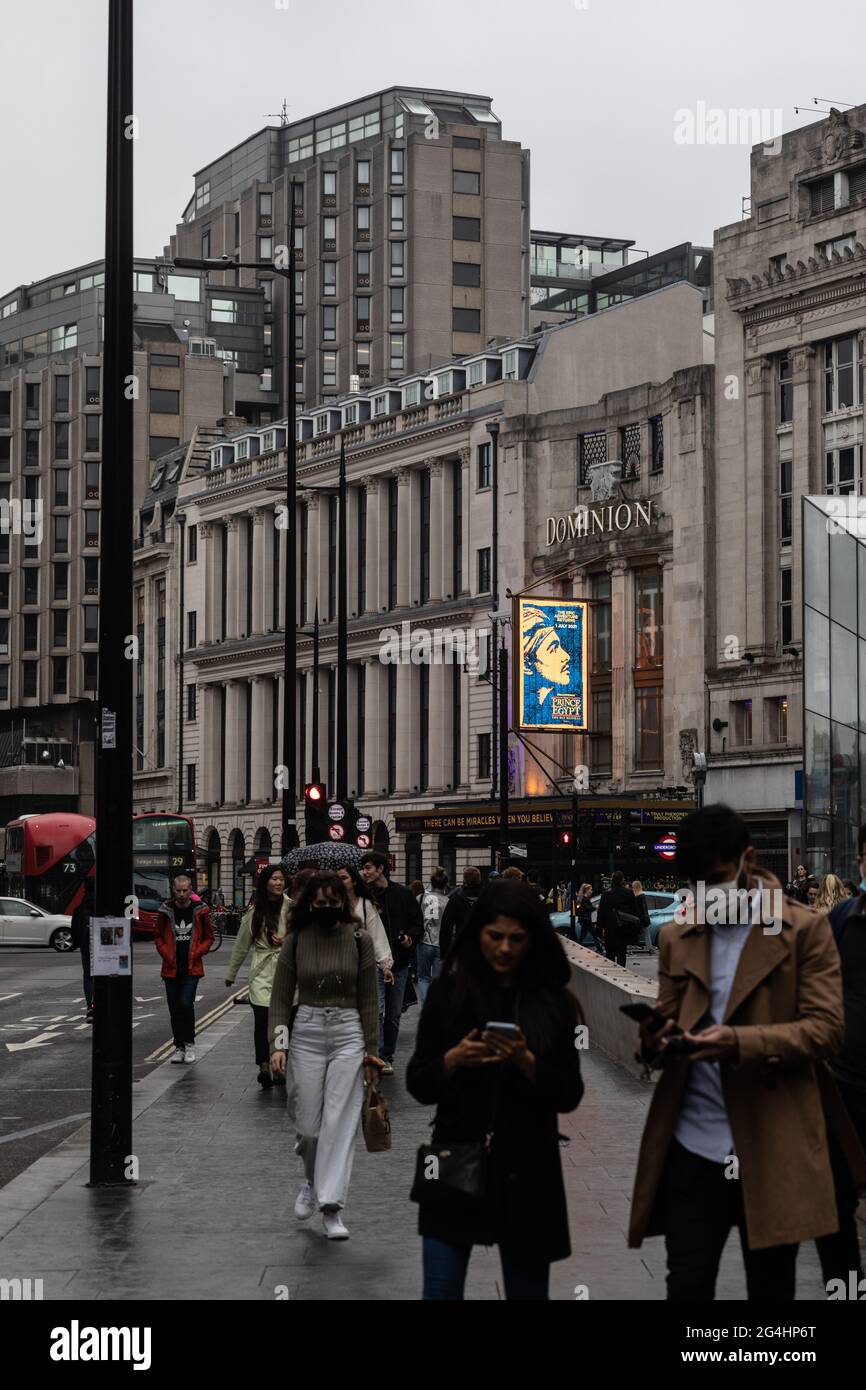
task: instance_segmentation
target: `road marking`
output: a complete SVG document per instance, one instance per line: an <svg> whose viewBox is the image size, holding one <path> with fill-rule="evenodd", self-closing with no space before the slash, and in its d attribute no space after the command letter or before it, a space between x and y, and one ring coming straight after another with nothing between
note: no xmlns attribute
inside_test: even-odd
<svg viewBox="0 0 866 1390"><path fill-rule="evenodd" d="M225 1013L238 1001L248 995L248 986L245 986L230 996L209 1013L196 1020L196 1031L197 1035L219 1019ZM173 1041L168 1041L145 1058L145 1062L165 1060L174 1050L175 1046Z"/></svg>
<svg viewBox="0 0 866 1390"><path fill-rule="evenodd" d="M11 993L0 995L0 1003L19 997L22 997L23 992L15 992Z"/></svg>
<svg viewBox="0 0 866 1390"><path fill-rule="evenodd" d="M90 1118L90 1112L88 1111L47 1122L9 1135L0 1136L0 1144L10 1142L61 1126Z"/></svg>
<svg viewBox="0 0 866 1390"><path fill-rule="evenodd" d="M141 1003L148 1002L152 1002L156 1000L161 998L163 996L157 995L155 996L151 996L143 997L135 996L136 1002Z"/></svg>
<svg viewBox="0 0 866 1390"><path fill-rule="evenodd" d="M14 1043L8 1042L5 1044L7 1049L12 1052L46 1046L50 1041L54 1041L64 1035L56 1031L42 1033L22 1043Z"/></svg>

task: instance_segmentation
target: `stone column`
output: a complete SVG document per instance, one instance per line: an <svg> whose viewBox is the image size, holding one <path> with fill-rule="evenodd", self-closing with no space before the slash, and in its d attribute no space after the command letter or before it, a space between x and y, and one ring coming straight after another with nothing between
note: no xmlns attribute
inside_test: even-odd
<svg viewBox="0 0 866 1390"><path fill-rule="evenodd" d="M410 663L401 663L397 668L396 790L396 796L412 794L418 782L419 753L417 731L417 695L416 668Z"/></svg>
<svg viewBox="0 0 866 1390"><path fill-rule="evenodd" d="M662 605L662 651L664 679L662 693L662 756L666 782L677 782L679 777L679 763L678 754L680 725L689 720L689 706L687 701L678 697L686 694L676 690L678 672L681 668L680 644L675 640L674 575L673 555L659 555L658 563L660 574ZM674 698L667 699L669 692Z"/></svg>
<svg viewBox="0 0 866 1390"><path fill-rule="evenodd" d="M200 729L200 749L199 758L201 769L201 780L199 805L210 807L216 804L219 787L219 686L214 684L206 684L199 687L198 698Z"/></svg>
<svg viewBox="0 0 866 1390"><path fill-rule="evenodd" d="M365 613L380 613L384 601L380 595L380 588L382 537L380 530L380 479L377 475L362 479L362 485L365 490L367 511L366 522L366 600Z"/></svg>
<svg viewBox="0 0 866 1390"><path fill-rule="evenodd" d="M317 598L319 602L320 623L327 619L321 599L319 584L320 556L320 494L312 493L306 496L307 514L307 612L305 616L305 625L313 624Z"/></svg>
<svg viewBox="0 0 866 1390"><path fill-rule="evenodd" d="M412 480L411 469L402 468L397 471L398 496L397 608L406 608L410 606L412 597L411 588L411 566L413 551L415 551L412 510Z"/></svg>
<svg viewBox="0 0 866 1390"><path fill-rule="evenodd" d="M358 796L361 790L358 786L357 764L358 722L357 718L358 700L357 680L359 673L363 674L363 666L352 662L349 667L347 695L347 787L350 796Z"/></svg>
<svg viewBox="0 0 866 1390"><path fill-rule="evenodd" d="M825 493L824 450L818 450L818 464L810 477L815 430L822 414L821 381L814 381L816 350L808 344L794 348L791 355L793 394L792 521L792 556L797 562L792 564L792 641L803 641L802 622L802 535L800 498L804 495ZM774 591L780 582L776 574Z"/></svg>
<svg viewBox="0 0 866 1390"><path fill-rule="evenodd" d="M452 671L457 667L441 662L430 665L429 734L429 790L444 790L451 782L450 755L450 742L446 743L446 732L451 730Z"/></svg>
<svg viewBox="0 0 866 1390"><path fill-rule="evenodd" d="M347 489L347 600L349 616L358 616L358 544L359 504L364 497L364 490L356 485L349 485Z"/></svg>
<svg viewBox="0 0 866 1390"><path fill-rule="evenodd" d="M208 521L199 523L198 530L199 540L205 549L203 554L205 581L203 603L204 608L201 638L201 646L208 646L220 640L221 634L220 630L221 578L220 573L221 551L221 526Z"/></svg>
<svg viewBox="0 0 866 1390"><path fill-rule="evenodd" d="M472 547L473 541L471 522L471 501L472 497L470 468L471 458L471 448L465 447L459 451L462 473L462 512L463 518L462 533L462 585L461 592L466 593L471 591L474 582L472 565L473 561Z"/></svg>
<svg viewBox="0 0 866 1390"><path fill-rule="evenodd" d="M268 529L264 523L271 518L263 509L257 508L249 513L253 523L251 536L253 549L251 566L253 591L252 596L252 631L250 635L263 635L266 629L265 617L267 602L267 594L272 572L265 562L267 551L265 537Z"/></svg>
<svg viewBox="0 0 866 1390"><path fill-rule="evenodd" d="M378 659L372 659L367 664L365 698L365 779L364 796L379 798L387 783L387 669Z"/></svg>
<svg viewBox="0 0 866 1390"><path fill-rule="evenodd" d="M768 609L767 598L775 589L778 549L776 540L771 542L766 534L766 512L767 476L765 449L766 422L772 403L773 366L768 357L758 357L745 363L746 380L744 462L746 496L748 500L748 532L742 539L745 592L745 625L742 638L747 646L764 646L766 626L776 627L773 618L776 608ZM778 487L777 466L775 458L772 496L774 510L778 512Z"/></svg>
<svg viewBox="0 0 866 1390"><path fill-rule="evenodd" d="M272 703L273 689L270 677L253 677L251 746L252 756L251 796L253 802L269 801L274 775L272 767Z"/></svg>
<svg viewBox="0 0 866 1390"><path fill-rule="evenodd" d="M616 560L608 564L607 569L611 576L611 677L612 779L623 780L626 774L627 720L633 707L633 695L626 685L626 626L629 607L627 601L628 568L624 561Z"/></svg>
<svg viewBox="0 0 866 1390"><path fill-rule="evenodd" d="M245 714L246 710L246 681L235 680L226 682L226 753L225 798L227 803L236 804L243 798L245 790L245 770L243 765L246 743Z"/></svg>
<svg viewBox="0 0 866 1390"><path fill-rule="evenodd" d="M240 569L240 533L238 516L229 516L226 522L228 535L227 554L226 611L226 639L230 641L238 639L240 632L239 618L241 610L239 606L242 587Z"/></svg>
<svg viewBox="0 0 866 1390"><path fill-rule="evenodd" d="M445 560L445 513L446 471L444 461L437 458L430 461L430 587L429 598L431 602L441 601L448 586L443 583Z"/></svg>

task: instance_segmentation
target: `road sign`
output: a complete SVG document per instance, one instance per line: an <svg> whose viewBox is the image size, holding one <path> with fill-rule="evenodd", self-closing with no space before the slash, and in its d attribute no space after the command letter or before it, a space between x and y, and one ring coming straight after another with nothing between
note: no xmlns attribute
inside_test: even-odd
<svg viewBox="0 0 866 1390"><path fill-rule="evenodd" d="M508 848L511 855L515 857L528 857L528 849L526 844L510 844Z"/></svg>
<svg viewBox="0 0 866 1390"><path fill-rule="evenodd" d="M369 836L372 828L372 822L371 818L365 815L358 815L356 822L357 831L365 836Z"/></svg>
<svg viewBox="0 0 866 1390"><path fill-rule="evenodd" d="M662 837L662 839L653 846L654 851L667 860L671 860L675 857L677 844L676 834L672 832Z"/></svg>
<svg viewBox="0 0 866 1390"><path fill-rule="evenodd" d="M342 821L346 814L346 808L342 803L334 802L329 805L328 810L328 814L331 820L337 822Z"/></svg>
<svg viewBox="0 0 866 1390"><path fill-rule="evenodd" d="M345 835L344 828L340 825L335 824L330 826L329 831L329 838L334 841L342 841Z"/></svg>
<svg viewBox="0 0 866 1390"><path fill-rule="evenodd" d="M370 846L370 837L366 834L358 834L356 841L358 848L363 849L368 849Z"/></svg>

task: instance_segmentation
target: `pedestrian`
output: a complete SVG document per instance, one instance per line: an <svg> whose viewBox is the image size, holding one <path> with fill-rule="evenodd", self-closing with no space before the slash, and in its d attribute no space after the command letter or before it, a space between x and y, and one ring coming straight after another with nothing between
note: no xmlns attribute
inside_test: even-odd
<svg viewBox="0 0 866 1390"><path fill-rule="evenodd" d="M843 883L845 890L845 894L846 898L850 898L857 897L860 891L856 883L851 879L844 879Z"/></svg>
<svg viewBox="0 0 866 1390"><path fill-rule="evenodd" d="M839 954L842 978L845 1031L843 1047L828 1063L846 1111L862 1147L866 1150L866 827L866 823L858 829L858 866L862 877L855 896L843 899L830 910L829 919ZM863 1273L858 1241L856 1213L858 1196L855 1183L832 1128L828 1125L840 1231L816 1242L826 1286L831 1278L847 1278L848 1272L855 1271L859 1280Z"/></svg>
<svg viewBox="0 0 866 1390"><path fill-rule="evenodd" d="M631 884L631 890L636 900L637 912L641 925L641 942L650 953L653 949L649 911L647 900L640 880L634 880Z"/></svg>
<svg viewBox="0 0 866 1390"><path fill-rule="evenodd" d="M449 896L448 902L440 923L440 960L444 961L457 935L468 920L472 910L481 893L481 872L476 866L468 866L463 870L461 887Z"/></svg>
<svg viewBox="0 0 866 1390"><path fill-rule="evenodd" d="M249 973L249 1002L253 1010L255 1058L258 1070L257 1079L263 1089L270 1089L275 1079L271 1074L268 1032L268 1013L276 963L290 927L292 904L286 893L286 878L282 865L270 865L262 870L257 878L254 903L243 916L225 979L225 985L230 988L251 949L252 957ZM276 1078L280 1083L285 1079L281 1076Z"/></svg>
<svg viewBox="0 0 866 1390"><path fill-rule="evenodd" d="M365 1079L371 1086L379 1076L382 1063L376 1052L378 1015L375 954L372 939L354 917L341 879L333 872L317 872L306 883L292 915L292 927L277 961L271 998L269 1032L272 1049L271 1064L275 1074L286 1075L288 1051L295 1093L296 1151L303 1160L305 1179L293 1208L298 1221L308 1219L317 1208L322 1213L323 1231L328 1240L347 1239L349 1234L341 1215L346 1203ZM299 1005L292 1021L296 990Z"/></svg>
<svg viewBox="0 0 866 1390"><path fill-rule="evenodd" d="M156 948L162 959L161 975L164 980L173 1033L174 1051L169 1060L174 1064L195 1062L195 1027L194 1004L199 979L204 975L203 958L215 940L208 907L202 902L192 903L192 879L186 874L179 874L173 879L171 896L164 901L157 917L154 940Z"/></svg>
<svg viewBox="0 0 866 1390"><path fill-rule="evenodd" d="M796 869L794 878L785 885L785 893L805 906L808 900L807 893L810 877L805 865L799 864Z"/></svg>
<svg viewBox="0 0 866 1390"><path fill-rule="evenodd" d="M409 886L412 894L416 899L420 905L421 900L425 891L423 882L419 879L414 879Z"/></svg>
<svg viewBox="0 0 866 1390"><path fill-rule="evenodd" d="M813 910L818 910L819 887L816 882L809 882L806 891L806 905Z"/></svg>
<svg viewBox="0 0 866 1390"><path fill-rule="evenodd" d="M839 903L845 901L847 896L843 881L836 875L829 873L821 881L815 905L823 912L828 913Z"/></svg>
<svg viewBox="0 0 866 1390"><path fill-rule="evenodd" d="M597 915L598 926L604 937L607 959L614 960L622 967L626 966L627 949L630 939L637 940L640 924L638 904L633 891L625 886L624 874L616 869L611 876L610 888L601 894Z"/></svg>
<svg viewBox="0 0 866 1390"><path fill-rule="evenodd" d="M512 880L518 882L523 881L524 875L521 869L515 865L511 865L504 869L501 876L503 880L507 881Z"/></svg>
<svg viewBox="0 0 866 1390"><path fill-rule="evenodd" d="M546 902L548 897L541 888L540 881L540 876L537 870L531 869L526 872L526 882L536 893L542 902Z"/></svg>
<svg viewBox="0 0 866 1390"><path fill-rule="evenodd" d="M643 1056L664 1067L653 1094L640 1151L631 1212L628 1244L638 1247L647 1235L664 1234L667 1248L667 1291L669 1300L713 1300L721 1253L732 1225L739 1229L749 1300L793 1300L798 1243L832 1233L839 1224L821 1101L827 1075L821 1061L839 1049L844 1034L839 960L827 919L783 895L779 882L757 864L746 821L726 805L710 805L688 815L678 827L677 863L695 895L683 921L668 922L660 932L657 1011L665 1018L660 1028L653 1019L640 1024Z"/></svg>
<svg viewBox="0 0 866 1390"><path fill-rule="evenodd" d="M379 1049L384 1062L383 1075L393 1075L393 1066L402 1014L403 1000L417 942L421 938L423 927L420 906L410 889L391 880L387 857L377 852L368 852L362 858L360 868L362 878L371 891L384 923L393 959L393 982L385 986L385 1010Z"/></svg>
<svg viewBox="0 0 866 1390"><path fill-rule="evenodd" d="M591 883L583 883L580 887L575 906L575 916L579 929L577 936L577 944L582 945L587 934L593 946L599 949L598 937L593 925L593 906L592 902L593 890Z"/></svg>
<svg viewBox="0 0 866 1390"><path fill-rule="evenodd" d="M420 903L423 926L423 934L417 948L418 985L422 1006L426 998L432 980L438 976L440 967L440 934L441 922L449 901L447 896L448 878L443 867L437 867L431 876L430 890L423 895Z"/></svg>
<svg viewBox="0 0 866 1390"><path fill-rule="evenodd" d="M314 867L300 868L293 877L291 888L291 896L294 902L298 901L307 883L313 875L317 873L318 869Z"/></svg>
<svg viewBox="0 0 866 1390"><path fill-rule="evenodd" d="M575 1110L584 1092L574 1031L580 1020L579 1008L568 988L570 968L543 904L527 885L505 881L485 889L454 942L442 975L432 983L420 1020L415 1051L407 1071L407 1089L423 1106L436 1105L432 1146L489 1146L482 1193L473 1207L451 1206L422 1171L412 1192L419 1205L419 1232L423 1239L424 1301L461 1301L473 1245L498 1245L507 1300L547 1300L550 1264L570 1255L568 1220L558 1141L558 1114Z"/></svg>
<svg viewBox="0 0 866 1390"><path fill-rule="evenodd" d="M336 870L346 890L349 905L354 916L372 938L377 967L379 1030L378 1037L381 1038L384 1022L386 986L393 981L393 957L387 935L378 909L358 870L353 867L343 866Z"/></svg>
<svg viewBox="0 0 866 1390"><path fill-rule="evenodd" d="M81 902L73 911L71 921L71 929L74 947L79 948L81 960L83 985L86 1007L85 1021L89 1023L93 1023L93 984L91 972L90 939L90 921L94 907L94 899L92 883L89 879L85 884L84 896Z"/></svg>

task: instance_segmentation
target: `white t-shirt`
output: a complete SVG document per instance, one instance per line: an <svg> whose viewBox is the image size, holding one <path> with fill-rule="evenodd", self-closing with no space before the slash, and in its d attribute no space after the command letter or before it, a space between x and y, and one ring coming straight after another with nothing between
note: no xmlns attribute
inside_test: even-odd
<svg viewBox="0 0 866 1390"><path fill-rule="evenodd" d="M358 898L353 915L372 938L377 965L385 969L390 969L393 965L393 958L385 929L379 912L375 905L365 898Z"/></svg>

